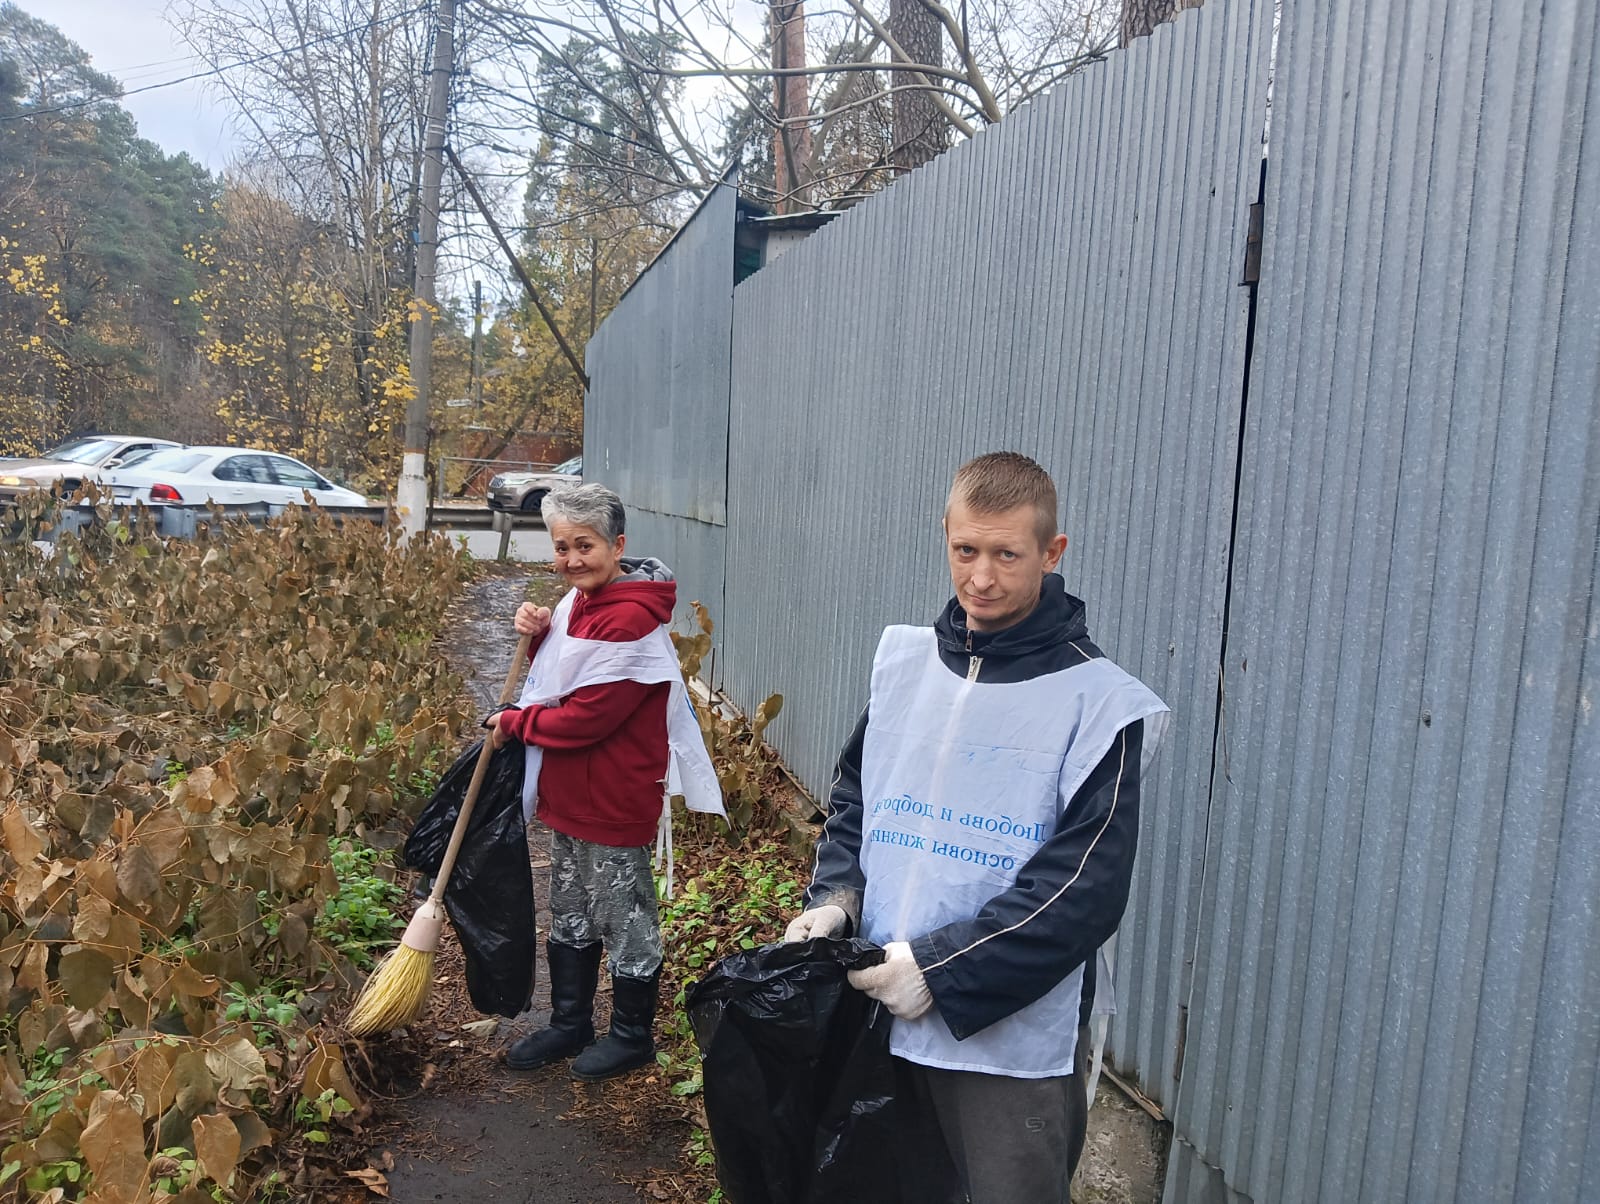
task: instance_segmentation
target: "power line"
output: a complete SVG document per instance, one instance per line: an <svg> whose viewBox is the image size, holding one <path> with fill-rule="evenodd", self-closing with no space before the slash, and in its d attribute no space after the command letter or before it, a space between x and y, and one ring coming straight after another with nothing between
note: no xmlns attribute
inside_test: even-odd
<svg viewBox="0 0 1600 1204"><path fill-rule="evenodd" d="M367 31L382 22L379 18L309 39L296 45L177 78L120 91L116 96L96 96L44 108L36 108L0 117L0 123L8 122L84 108L110 100L121 101L130 96L217 76L229 71L288 56L328 41ZM410 16L426 11L426 5L401 12L398 16Z"/></svg>

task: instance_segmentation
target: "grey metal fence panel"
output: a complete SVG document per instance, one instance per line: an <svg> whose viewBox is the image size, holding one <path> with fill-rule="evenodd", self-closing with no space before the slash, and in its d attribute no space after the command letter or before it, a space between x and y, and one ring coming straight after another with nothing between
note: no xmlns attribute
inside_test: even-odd
<svg viewBox="0 0 1600 1204"><path fill-rule="evenodd" d="M674 515L663 515L636 506L628 511L628 556L653 556L672 568L678 584L678 602L675 614L675 626L687 634L697 630L691 604L698 600L706 607L717 628L713 647L720 645L720 628L724 621L725 528ZM709 673L713 665L707 663L704 670Z"/></svg>
<svg viewBox="0 0 1600 1204"><path fill-rule="evenodd" d="M1285 5L1276 67L1260 304L1249 396L1219 764L1167 1200L1203 1199L1205 1186L1258 1201L1574 1201L1600 1198L1596 1132L1600 999L1600 734L1594 708L1600 623L1594 600L1600 521L1600 94L1596 70L1597 8L1586 0L1508 6L1485 0L1377 4Z"/></svg>
<svg viewBox="0 0 1600 1204"><path fill-rule="evenodd" d="M1169 1101L1204 843L1248 301L1238 282L1259 169L1271 3L1212 2L1094 67L848 212L735 289L724 685L747 708L778 689L788 704L768 734L804 782L825 793L836 755L863 702L876 638L888 622L931 622L949 591L939 522L951 474L966 457L1003 446L1030 452L1057 475L1069 545L1062 572L1088 603L1091 632L1111 656L1152 684L1176 710L1174 733L1144 791L1139 872L1120 942L1114 1057L1158 1099Z"/></svg>
<svg viewBox="0 0 1600 1204"><path fill-rule="evenodd" d="M726 522L726 465L736 186L726 183L716 187L671 242L620 301L586 346L586 366L591 382L585 404L585 477L616 489L627 505L719 525Z"/></svg>

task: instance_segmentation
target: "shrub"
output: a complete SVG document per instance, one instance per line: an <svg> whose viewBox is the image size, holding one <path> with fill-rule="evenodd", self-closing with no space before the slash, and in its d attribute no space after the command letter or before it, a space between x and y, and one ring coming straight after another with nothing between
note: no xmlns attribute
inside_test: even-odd
<svg viewBox="0 0 1600 1204"><path fill-rule="evenodd" d="M465 719L457 701L460 684L428 646L467 567L441 538L412 541L364 523L340 528L319 512L293 510L263 530L217 524L196 543L156 540L148 528L105 511L44 555L30 542L53 516L31 500L8 515L14 538L0 540L0 1030L0 1190L138 1197L202 1185L219 1198L280 1190L258 1154L274 1141L268 1126L318 1132L360 1105L336 1038L314 1025L318 1009L392 938L393 887L367 841L409 810Z"/></svg>

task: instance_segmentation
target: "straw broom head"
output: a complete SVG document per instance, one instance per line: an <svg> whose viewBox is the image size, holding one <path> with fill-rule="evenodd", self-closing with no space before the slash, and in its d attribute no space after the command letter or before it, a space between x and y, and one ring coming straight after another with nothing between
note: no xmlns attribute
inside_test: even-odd
<svg viewBox="0 0 1600 1204"><path fill-rule="evenodd" d="M410 1024L419 1016L428 999L432 983L434 961L444 918L443 909L437 900L430 898L417 908L402 937L400 945L383 959L371 975L345 1022L351 1033L358 1036L368 1036Z"/></svg>
<svg viewBox="0 0 1600 1204"><path fill-rule="evenodd" d="M432 983L433 966L445 916L441 903L495 747L492 739L483 740L473 774L438 869L431 895L414 913L398 946L374 971L348 1017L346 1026L356 1036L367 1036L409 1024L417 1018L427 1000ZM520 667L527 658L532 636L522 633L501 691L500 704L508 705L514 694Z"/></svg>

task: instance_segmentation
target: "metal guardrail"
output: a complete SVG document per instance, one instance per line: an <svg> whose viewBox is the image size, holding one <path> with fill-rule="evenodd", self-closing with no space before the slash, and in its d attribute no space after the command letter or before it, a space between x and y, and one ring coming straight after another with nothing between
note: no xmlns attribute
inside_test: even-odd
<svg viewBox="0 0 1600 1204"><path fill-rule="evenodd" d="M487 507L436 505L429 505L428 529L459 530L501 529L497 519L503 520L511 527L520 528L529 527L542 529L544 525L541 515L532 512L494 510Z"/></svg>
<svg viewBox="0 0 1600 1204"><path fill-rule="evenodd" d="M156 535L191 540L218 522L241 521L260 527L289 509L288 504L270 503L231 504L199 505L165 504L152 506L134 505L114 505L107 507L116 517L135 519L142 512L150 516ZM61 534L80 531L100 521L100 509L86 502L58 509L52 524L41 529L41 535L48 540ZM363 521L383 526L391 512L387 506L319 507L336 522ZM10 499L0 499L0 517L14 504Z"/></svg>
<svg viewBox="0 0 1600 1204"><path fill-rule="evenodd" d="M222 523L233 521L261 526L286 512L288 504L264 503L184 505L180 504L93 506L85 502L59 508L52 523L38 532L40 540L51 542L61 534L81 531L103 520L106 508L114 517L134 523L147 514L155 536L189 540L200 538ZM443 532L498 531L502 534L500 558L504 559L513 529L543 529L543 519L536 514L465 505L429 505L427 528ZM356 521L384 525L395 518L389 505L354 507L319 507L337 523ZM7 512L13 508L16 499L0 497L0 538L18 537L20 527L6 521Z"/></svg>

